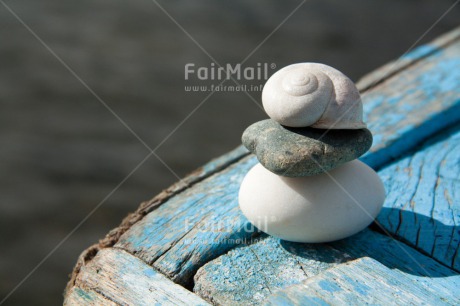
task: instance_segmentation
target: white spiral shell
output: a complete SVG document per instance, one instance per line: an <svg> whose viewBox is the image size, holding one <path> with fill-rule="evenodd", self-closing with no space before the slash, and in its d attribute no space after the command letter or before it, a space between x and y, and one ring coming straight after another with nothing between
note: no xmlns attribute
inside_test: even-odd
<svg viewBox="0 0 460 306"><path fill-rule="evenodd" d="M353 82L339 71L327 65L315 63L298 63L283 68L271 76L266 83L262 92L262 100L264 108L269 117L283 125L291 127L305 127L310 126L314 128L329 129L357 129L366 128L366 124L362 121L363 115L363 108L359 93Z"/></svg>

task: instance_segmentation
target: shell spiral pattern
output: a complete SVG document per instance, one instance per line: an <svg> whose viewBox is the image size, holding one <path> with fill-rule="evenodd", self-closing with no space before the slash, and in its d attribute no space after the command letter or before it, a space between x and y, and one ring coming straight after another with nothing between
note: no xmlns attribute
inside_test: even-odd
<svg viewBox="0 0 460 306"><path fill-rule="evenodd" d="M291 127L303 127L310 126L314 128L329 129L356 129L367 128L362 119L362 104L358 90L352 81L339 71L326 65L314 63L301 63L288 66L278 71L266 82L262 94L262 100L264 109L271 118L283 125Z"/></svg>

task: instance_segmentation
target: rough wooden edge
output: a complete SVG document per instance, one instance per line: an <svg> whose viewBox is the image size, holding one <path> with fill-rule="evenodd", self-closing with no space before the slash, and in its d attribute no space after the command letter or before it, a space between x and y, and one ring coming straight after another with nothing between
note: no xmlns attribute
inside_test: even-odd
<svg viewBox="0 0 460 306"><path fill-rule="evenodd" d="M75 288L79 288L88 293L90 293L84 297L92 295L102 300L94 303L83 303L80 305L104 305L110 303L117 305L208 305L210 304L194 293L175 283L165 275L155 269L139 258L120 248L114 247L102 249L86 266L82 267L83 272L78 275L74 286L69 290L69 294ZM65 301L68 305L72 305L76 300L69 299L68 295Z"/></svg>
<svg viewBox="0 0 460 306"><path fill-rule="evenodd" d="M83 266L94 258L101 249L113 246L118 241L119 237L129 229L133 225L142 219L146 215L157 208L169 199L210 176L221 171L230 165L235 163L249 154L249 153L244 147L240 146L233 150L219 157L212 160L203 166L197 169L188 175L182 180L174 184L160 193L150 200L141 203L139 207L134 212L130 213L124 218L119 226L113 229L102 239L97 243L84 250L79 256L71 274L69 274L69 280L64 291L64 297L75 284L75 279Z"/></svg>
<svg viewBox="0 0 460 306"><path fill-rule="evenodd" d="M102 239L97 243L84 250L80 255L74 268L69 276L69 280L63 294L66 296L67 291L71 289L82 266L91 260L98 252L101 249L113 246L118 240L120 236L124 233L133 225L138 222L146 215L158 207L172 197L178 194L208 177L223 170L248 155L250 154L244 147L240 146L230 152L212 160L205 165L197 169L188 175L183 180L176 183L161 192L156 196L150 200L141 203L138 209L125 217L119 226L113 229ZM453 43L460 38L460 26L432 41L429 45L435 48L430 52L426 52L398 64L398 60L389 63L368 74L361 78L357 84L359 91L363 93L370 90L387 79L395 75L402 70L418 62L431 55L439 49L444 48Z"/></svg>
<svg viewBox="0 0 460 306"><path fill-rule="evenodd" d="M443 49L454 43L460 39L460 27L458 27L440 36L429 43L415 48L411 51L395 60L388 63L365 75L357 81L357 86L360 92L364 92L382 83L393 76L402 71L437 52L441 49Z"/></svg>

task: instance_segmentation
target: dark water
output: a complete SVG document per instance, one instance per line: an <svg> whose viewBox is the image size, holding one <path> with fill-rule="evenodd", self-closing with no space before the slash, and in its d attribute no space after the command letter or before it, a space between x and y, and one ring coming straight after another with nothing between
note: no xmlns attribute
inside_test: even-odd
<svg viewBox="0 0 460 306"><path fill-rule="evenodd" d="M209 67L212 62L201 47L220 63L234 65L251 54L244 66L257 68L257 63L275 64L278 68L299 61L316 61L334 66L356 80L365 73L404 53L448 8L454 1L337 1L309 0L253 53L254 49L290 14L301 1L195 1L161 1L161 5L202 47L198 46L152 1L81 1L18 0L5 2L81 80L79 80L36 39L4 6L0 4L0 206L0 299L5 296L97 205L107 197L102 206L44 262L8 299L4 305L51 305L62 303L62 291L79 253L102 237L142 201L150 198L198 166L238 145L241 133L246 126L267 116L246 94L239 92L217 92L202 103L208 92L186 92L184 86L217 84L213 81L185 80L184 67L187 63ZM456 7L420 41L426 42L460 24L460 7ZM109 110L107 106L168 164L168 168L153 155L111 195L106 197L150 152ZM241 80L244 85L259 85L264 82ZM255 100L260 101L259 92L249 92Z"/></svg>

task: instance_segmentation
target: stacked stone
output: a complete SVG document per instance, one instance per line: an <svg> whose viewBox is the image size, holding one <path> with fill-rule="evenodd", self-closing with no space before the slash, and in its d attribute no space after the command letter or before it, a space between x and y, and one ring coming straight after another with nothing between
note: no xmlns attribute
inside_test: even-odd
<svg viewBox="0 0 460 306"><path fill-rule="evenodd" d="M301 63L286 67L277 72L267 81L262 94L262 101L265 110L271 119L260 121L247 128L242 137L242 141L245 147L257 156L260 163L249 172L242 184L239 197L240 207L249 220L265 232L286 240L305 242L322 242L340 239L353 234L367 226L375 218L383 204L385 195L382 183L373 170L356 160L372 146L372 135L362 120L363 115L362 106L358 90L351 80L335 69L325 65L313 63Z"/></svg>
<svg viewBox="0 0 460 306"><path fill-rule="evenodd" d="M286 127L271 118L256 123L247 128L242 137L242 141L245 147L257 156L260 163L268 170L278 175L290 177L300 177L316 175L333 169L345 163L356 159L368 151L372 143L372 133L367 129L347 130L343 129L337 130L327 130L308 127L298 128Z"/></svg>

